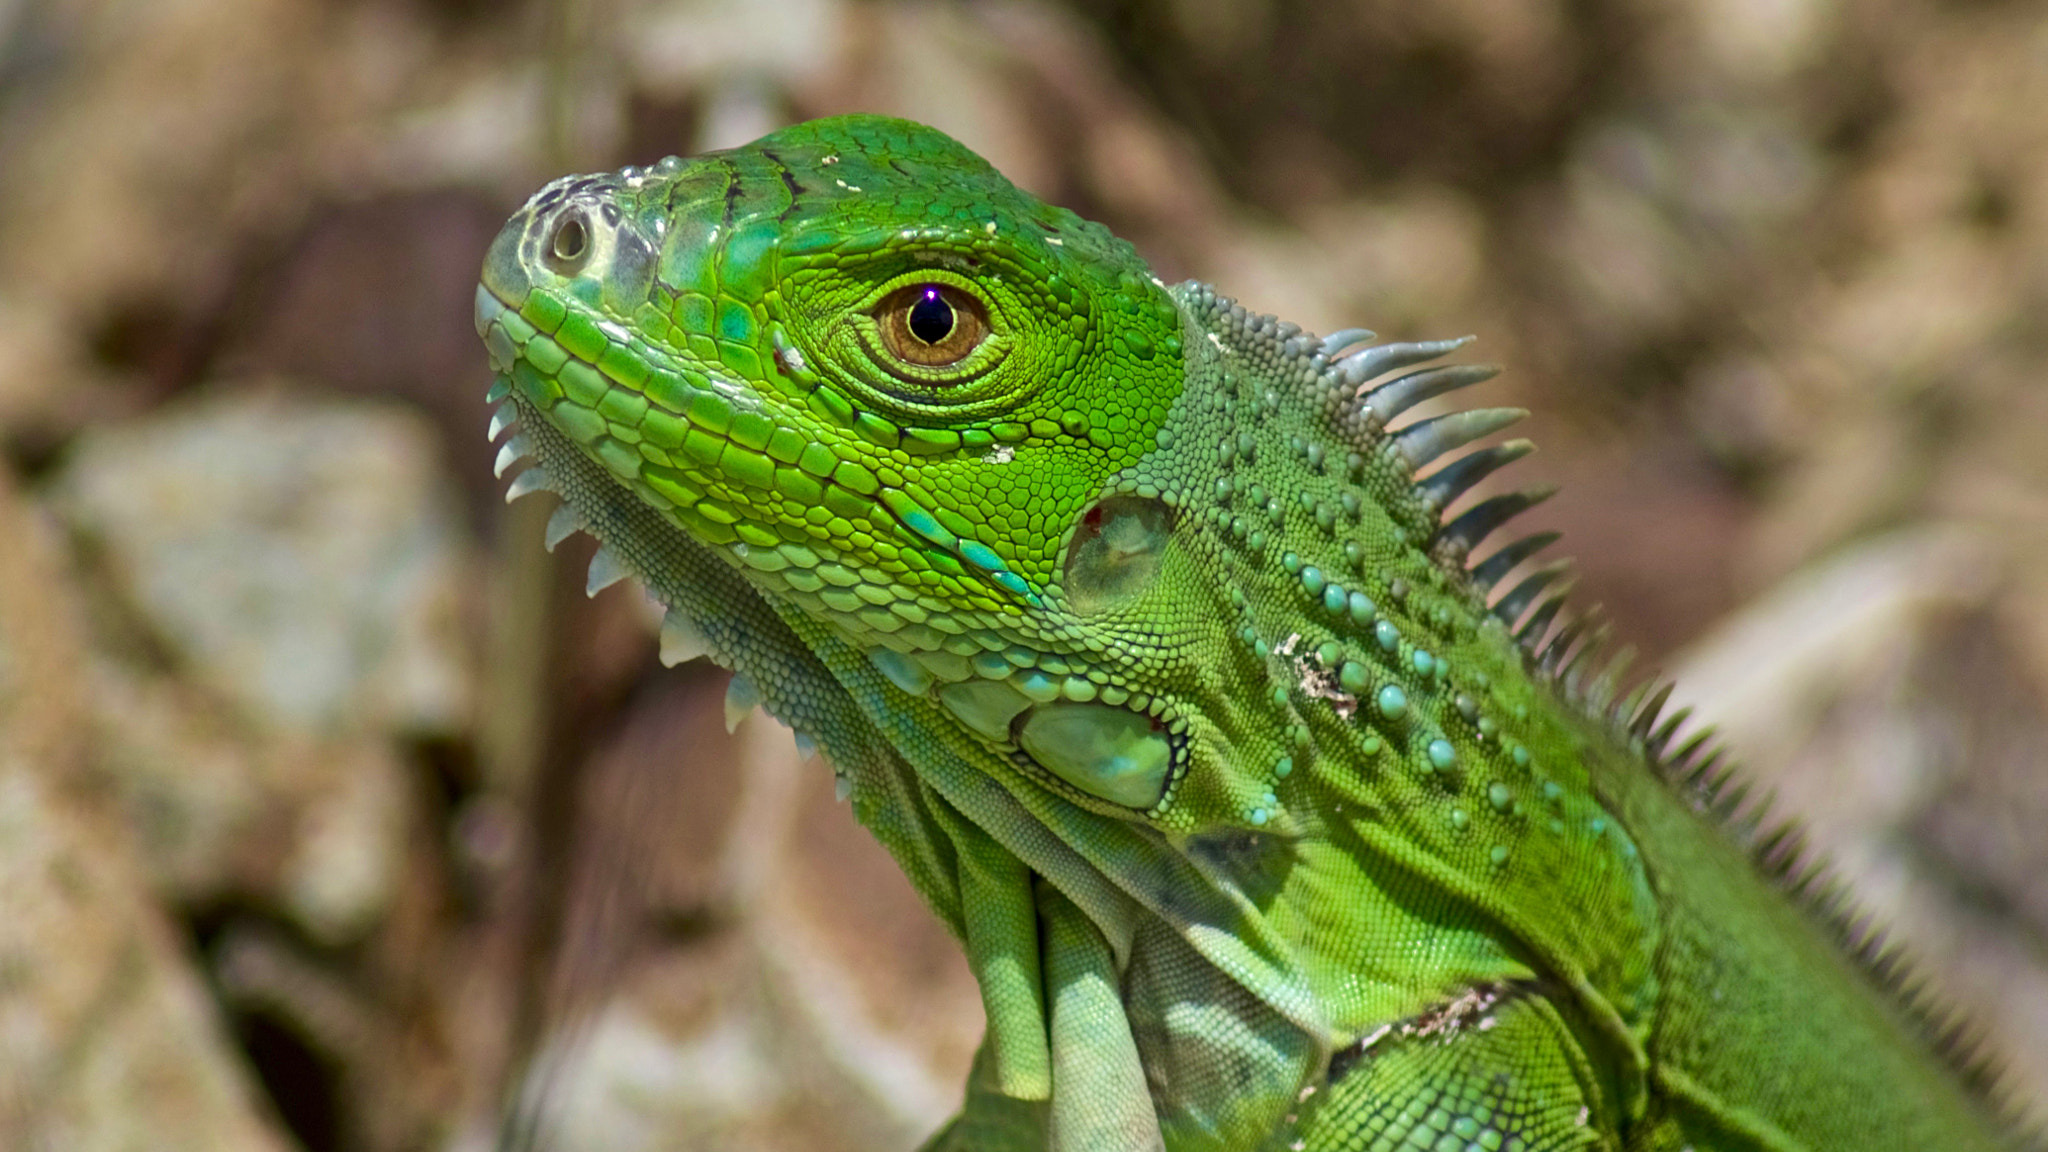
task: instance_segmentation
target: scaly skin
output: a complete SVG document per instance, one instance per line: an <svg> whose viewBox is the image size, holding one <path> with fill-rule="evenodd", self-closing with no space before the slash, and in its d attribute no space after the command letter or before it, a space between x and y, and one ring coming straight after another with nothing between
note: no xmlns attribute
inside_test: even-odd
<svg viewBox="0 0 2048 1152"><path fill-rule="evenodd" d="M1513 441L1415 478L1434 458L1502 426L1519 412L1466 412L1388 432L1385 424L1416 401L1492 374L1469 365L1390 375L1461 343L1345 348L1359 333L1318 341L1191 283L1168 287L1107 230L1029 197L948 137L904 121L850 116L795 126L741 149L550 184L510 221L487 256L477 313L517 433L504 458L537 457L513 492L551 486L567 500L552 532L586 527L606 543L592 580L633 573L671 605L669 643L691 634L737 673L734 690L822 744L855 808L962 942L982 989L990 1026L963 1113L934 1146L1003 1149L1987 1149L2003 1146L1992 1122L1885 995L1674 786L1647 709L1596 708L1545 672L1574 646L1536 647L1556 608L1536 601L1549 571L1487 603L1487 588L1531 549L1465 571L1466 551L1531 496L1505 496L1441 525L1442 506L1528 445Z"/></svg>

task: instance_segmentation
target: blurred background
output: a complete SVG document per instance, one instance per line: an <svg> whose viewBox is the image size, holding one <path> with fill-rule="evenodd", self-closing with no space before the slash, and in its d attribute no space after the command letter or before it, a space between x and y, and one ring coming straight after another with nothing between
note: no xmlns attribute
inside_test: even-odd
<svg viewBox="0 0 2048 1152"><path fill-rule="evenodd" d="M631 587L583 596L587 538L540 551L547 496L504 506L485 440L487 370L469 316L479 258L504 216L548 177L741 142L793 119L859 109L913 116L958 136L1019 182L1131 237L1167 280L1193 275L1320 332L1362 323L1395 338L1481 333L1477 354L1511 367L1480 399L1528 406L1542 453L1513 479L1566 484L1530 521L1565 530L1581 588L1731 741L1914 954L1937 995L1967 1011L2022 1104L2048 1093L2048 110L2048 5L2020 0L1149 0L940 3L869 0L0 0L0 1147L36 1150L906 1149L952 1110L981 1022L975 989L952 943L781 728L756 715L727 735L718 669L658 666L651 610Z"/></svg>

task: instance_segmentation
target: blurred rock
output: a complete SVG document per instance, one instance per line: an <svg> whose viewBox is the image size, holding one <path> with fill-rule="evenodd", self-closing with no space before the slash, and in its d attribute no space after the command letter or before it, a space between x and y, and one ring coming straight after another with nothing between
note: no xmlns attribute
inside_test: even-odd
<svg viewBox="0 0 2048 1152"><path fill-rule="evenodd" d="M557 1053L545 1052L540 1063L554 1071L547 1131L550 1145L566 1152L607 1149L647 1150L716 1144L730 1148L759 1147L761 1138L744 1132L789 1100L792 1086L780 1075L771 1041L737 989L727 987L725 1008L692 1036L678 1038L639 1014L627 997L606 1008L573 1042L574 1050L558 1070L552 1069Z"/></svg>
<svg viewBox="0 0 2048 1152"><path fill-rule="evenodd" d="M731 738L721 731L723 675L686 669L633 705L582 781L573 879L553 982L555 1010L525 1080L525 1103L554 1146L566 1149L696 1147L853 1149L913 1145L952 1112L982 1025L978 993L958 949L880 846L854 824L822 763L800 760L788 731L756 714Z"/></svg>
<svg viewBox="0 0 2048 1152"><path fill-rule="evenodd" d="M290 787L309 773L245 739L211 698L172 679L147 673L103 655L90 658L92 748L82 774L122 814L154 888L165 897L186 904L201 904L246 886L260 891L273 889L283 853L289 850L294 797L303 789Z"/></svg>
<svg viewBox="0 0 2048 1152"><path fill-rule="evenodd" d="M1992 589L1994 545L1977 532L1953 529L1904 532L1848 550L1722 621L1676 665L1674 702L1696 705L1701 723L1716 726L1736 748L1762 765L1783 766L1799 758L1798 751L1845 698L1881 695L1913 652L1958 614L1983 607ZM1830 841L1876 843L1911 817L1941 783L1943 767L1917 755L1895 730L1884 740L1896 753L1878 760L1845 756L1812 765L1780 786L1811 790L1785 795L1792 810L1809 812Z"/></svg>
<svg viewBox="0 0 2048 1152"><path fill-rule="evenodd" d="M1368 323L1389 338L1438 338L1467 334L1489 326L1482 323L1485 223L1475 205L1455 190L1426 186L1378 199L1323 205L1282 228L1240 219L1219 242L1207 275L1250 308L1283 316L1316 332ZM1479 349L1486 359L1513 358L1491 336Z"/></svg>
<svg viewBox="0 0 2048 1152"><path fill-rule="evenodd" d="M90 582L106 598L91 668L96 753L90 767L125 812L160 890L188 905L231 893L266 894L315 939L336 944L360 937L390 902L414 819L415 787L389 741L397 734L448 735L467 725L472 673L461 630L467 559L431 432L416 415L362 403L320 403L246 392L187 404L82 438L49 484L50 501L91 557Z"/></svg>
<svg viewBox="0 0 2048 1152"><path fill-rule="evenodd" d="M494 190L507 207L549 171L545 67L531 57L507 64L522 21L442 18L428 5L397 3L330 6L287 0L202 0L135 6L117 0L26 0L10 7L11 35L0 48L0 283L0 425L49 437L138 408L205 375L222 336L232 336L245 301L242 275L327 203L355 201L369 188L388 192L454 185ZM620 118L618 92L593 68L578 128L602 150L605 134L589 121Z"/></svg>
<svg viewBox="0 0 2048 1152"><path fill-rule="evenodd" d="M329 769L335 778L331 793L306 804L294 832L295 845L283 863L279 882L282 907L318 942L335 945L360 938L386 910L401 879L406 839L415 818L405 769L387 746L367 741L337 753Z"/></svg>
<svg viewBox="0 0 2048 1152"><path fill-rule="evenodd" d="M0 1147L31 1152L118 1152L163 1149L282 1152L286 1144L260 1115L247 1073L221 1032L216 1012L170 927L151 903L124 830L64 791L85 748L83 657L76 610L47 530L18 499L9 480L0 474L0 535L13 543L0 554Z"/></svg>
<svg viewBox="0 0 2048 1152"><path fill-rule="evenodd" d="M223 697L248 724L322 734L367 730L447 732L462 723L470 706L470 681L459 629L464 560L432 431L400 409L245 394L208 399L125 425L96 430L79 441L50 487L54 506L93 549L119 597L171 660Z"/></svg>
<svg viewBox="0 0 2048 1152"><path fill-rule="evenodd" d="M651 95L673 98L695 88L716 87L736 77L752 77L771 90L801 86L838 64L851 6L843 0L626 0L612 27L620 36L617 48L629 63L636 82ZM708 147L726 147L753 139L749 136L704 144Z"/></svg>
<svg viewBox="0 0 2048 1152"><path fill-rule="evenodd" d="M288 1144L260 1117L249 1078L220 1029L213 1005L156 909L149 906L117 833L76 818L30 767L11 758L0 760L0 1006L0 1144L29 1152L116 1152L181 1149L233 1152L284 1152Z"/></svg>
<svg viewBox="0 0 2048 1152"><path fill-rule="evenodd" d="M220 372L235 378L287 378L295 383L352 396L399 402L433 416L441 443L437 453L466 489L472 524L486 530L502 505L502 484L491 472L496 449L484 436L492 406L483 401L491 373L473 357L477 340L471 315L480 257L509 210L505 201L466 191L437 190L367 197L320 211L275 251L267 251L237 270L243 281L235 331L221 337Z"/></svg>
<svg viewBox="0 0 2048 1152"><path fill-rule="evenodd" d="M800 1022L790 1019L763 973L763 957L735 937L646 957L623 981L614 999L578 1029L557 1035L539 1054L527 1083L527 1101L548 1147L570 1152L706 1147L797 1152L908 1146L926 1133L880 1124L871 1105L821 1065Z"/></svg>
<svg viewBox="0 0 2048 1152"><path fill-rule="evenodd" d="M10 475L0 470L0 537L10 544L0 550L0 755L60 772L71 769L85 750L86 690L82 610L74 589L67 584L59 531L50 520L22 498Z"/></svg>

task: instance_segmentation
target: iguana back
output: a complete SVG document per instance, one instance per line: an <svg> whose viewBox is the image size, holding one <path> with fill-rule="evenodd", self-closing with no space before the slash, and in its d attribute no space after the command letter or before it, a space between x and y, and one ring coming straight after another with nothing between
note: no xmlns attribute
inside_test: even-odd
<svg viewBox="0 0 2048 1152"><path fill-rule="evenodd" d="M1443 515L1472 485L1530 448L1523 440L1454 455L1521 414L1489 409L1400 422L1415 404L1493 375L1481 366L1420 367L1464 343L1375 344L1360 330L1317 339L1191 283L1168 287L1107 230L1028 196L950 138L906 121L847 116L798 125L740 149L549 184L509 222L487 256L476 312L506 403L492 431L518 426L500 461L537 458L512 484L564 496L549 538L584 527L604 541L592 582L633 574L671 606L665 648L705 651L734 670L738 702L757 702L822 746L865 822L963 943L982 990L990 1027L963 1112L938 1147L1086 1149L1985 1149L2005 1147L1987 1110L1923 1038L1914 1016L1763 873L1771 871L1706 817L1720 778L1697 744L1668 751L1677 723L1585 671L1586 628L1561 621L1552 567L1509 580L1549 538L1518 539L1467 567L1473 549L1541 493L1501 495Z"/></svg>

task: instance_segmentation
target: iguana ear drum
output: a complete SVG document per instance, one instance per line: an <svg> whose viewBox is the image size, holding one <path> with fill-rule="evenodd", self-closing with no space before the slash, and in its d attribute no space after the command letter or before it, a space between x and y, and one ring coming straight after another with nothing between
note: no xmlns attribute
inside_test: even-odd
<svg viewBox="0 0 2048 1152"><path fill-rule="evenodd" d="M1162 556L1173 527L1173 510L1158 499L1118 495L1101 500L1085 512L1068 546L1062 584L1069 608L1078 614L1089 615L1143 594L1153 586L1160 570Z"/></svg>

